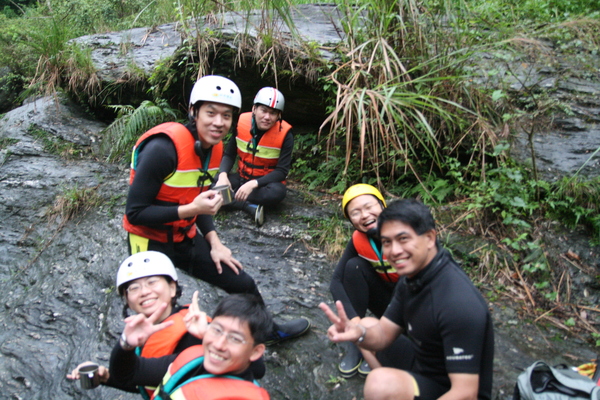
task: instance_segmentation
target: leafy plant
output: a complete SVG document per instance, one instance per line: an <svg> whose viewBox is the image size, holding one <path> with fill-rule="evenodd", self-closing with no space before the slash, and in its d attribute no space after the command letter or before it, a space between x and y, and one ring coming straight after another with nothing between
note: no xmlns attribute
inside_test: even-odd
<svg viewBox="0 0 600 400"><path fill-rule="evenodd" d="M600 204L597 199L600 198L600 177L596 177L589 179L584 178L578 175L570 177L564 177L549 187L548 195L545 201L547 211L550 216L561 221L567 226L574 227L579 224L587 226L592 232L592 234L596 241L600 241Z"/></svg>
<svg viewBox="0 0 600 400"><path fill-rule="evenodd" d="M130 149L133 144L143 132L163 122L177 119L177 111L171 108L166 100L159 99L155 102L147 100L142 102L138 108L128 105L108 106L117 111L117 118L103 132L104 139L101 150L112 160L123 154L126 150Z"/></svg>

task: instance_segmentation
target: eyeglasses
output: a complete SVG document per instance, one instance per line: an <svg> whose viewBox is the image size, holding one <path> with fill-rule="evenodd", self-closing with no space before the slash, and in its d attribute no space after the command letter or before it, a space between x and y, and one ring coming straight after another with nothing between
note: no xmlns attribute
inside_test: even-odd
<svg viewBox="0 0 600 400"><path fill-rule="evenodd" d="M247 343L247 342L241 335L233 333L227 333L220 327L213 324L209 324L208 328L217 338L225 335L226 339L229 344L236 345L241 345Z"/></svg>
<svg viewBox="0 0 600 400"><path fill-rule="evenodd" d="M363 212L370 212L373 208L377 206L379 204L376 202L371 202L373 203L368 203L366 204L362 207L351 210L348 215L351 219L355 219L360 218Z"/></svg>
<svg viewBox="0 0 600 400"><path fill-rule="evenodd" d="M143 287L145 287L149 289L154 289L161 280L162 279L159 277L151 277L144 280L140 283L140 282L133 283L127 287L126 292L130 295L136 295L140 293Z"/></svg>

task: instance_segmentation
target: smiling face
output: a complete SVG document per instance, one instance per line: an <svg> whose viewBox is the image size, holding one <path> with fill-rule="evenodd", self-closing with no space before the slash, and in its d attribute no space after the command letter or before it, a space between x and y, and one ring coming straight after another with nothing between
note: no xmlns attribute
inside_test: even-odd
<svg viewBox="0 0 600 400"><path fill-rule="evenodd" d="M259 359L263 354L265 350L265 344L255 345L249 326L247 322L242 322L239 318L226 316L219 316L214 318L207 330L203 339L204 351L204 366L207 371L215 375L224 374L238 374L244 371L249 367L250 363Z"/></svg>
<svg viewBox="0 0 600 400"><path fill-rule="evenodd" d="M202 147L206 149L219 143L228 132L232 124L233 116L233 107L218 103L204 102L198 110L195 117L195 121L198 134Z"/></svg>
<svg viewBox="0 0 600 400"><path fill-rule="evenodd" d="M253 112L256 124L258 129L262 131L266 131L273 127L280 118L280 111L263 105L258 104L253 106Z"/></svg>
<svg viewBox="0 0 600 400"><path fill-rule="evenodd" d="M369 230L377 227L377 218L383 209L380 201L372 195L368 194L364 194L356 197L349 202L346 207L346 212L352 225L358 230L365 233Z"/></svg>
<svg viewBox="0 0 600 400"><path fill-rule="evenodd" d="M126 290L126 300L130 309L137 313L142 313L148 318L163 303L168 303L167 307L157 322L161 322L170 315L172 308L172 300L176 295L176 283L172 281L168 282L166 278L162 276L151 276L134 280L128 286Z"/></svg>
<svg viewBox="0 0 600 400"><path fill-rule="evenodd" d="M437 254L435 229L427 231L421 235L418 235L411 226L396 220L387 220L380 228L380 232L383 254L393 268L394 267L399 275L411 278L426 267Z"/></svg>

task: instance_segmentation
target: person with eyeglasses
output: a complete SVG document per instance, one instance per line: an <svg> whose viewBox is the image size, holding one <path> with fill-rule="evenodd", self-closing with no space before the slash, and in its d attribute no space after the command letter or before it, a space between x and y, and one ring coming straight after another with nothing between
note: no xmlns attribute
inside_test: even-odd
<svg viewBox="0 0 600 400"><path fill-rule="evenodd" d="M175 265L195 277L220 288L229 293L251 293L263 300L254 279L244 271L242 264L233 256L231 250L222 243L216 231L213 217L223 204L223 197L219 191L209 189L215 180L223 154L222 138L230 131L234 116L241 109L241 94L237 85L229 79L221 76L209 75L201 78L195 83L191 91L188 111L189 121L186 125L174 122L163 123L149 130L139 138L132 152L129 190L126 203L123 225L127 233L127 241L130 254L151 250L166 254ZM297 337L309 331L310 323L306 318L297 318L292 320L276 324L270 344Z"/></svg>
<svg viewBox="0 0 600 400"><path fill-rule="evenodd" d="M258 384L251 365L262 357L266 348L265 343L272 330L272 319L261 300L250 294L234 294L226 297L219 302L209 324L206 314L200 311L195 298L190 305L185 321L189 332L202 339L202 345L193 346L178 354L154 358L141 358L132 349L143 345L150 338L162 329L169 329L170 322L157 323L160 315L164 312L164 303L149 317L142 314L126 319L121 344L112 351L110 362L110 369L118 383L125 385L144 385L157 386L152 399L162 399L209 400L231 398L252 400L257 399L266 400L270 398L268 392Z"/></svg>
<svg viewBox="0 0 600 400"><path fill-rule="evenodd" d="M359 183L350 187L345 191L342 201L342 212L355 229L346 247L333 272L330 288L334 301L342 301L349 319L357 321L366 316L368 309L377 317L381 317L391 300L394 288L398 279L398 275L393 267L387 261L382 252L382 246L377 233L377 219L386 206L386 202L380 191L372 185ZM339 374L346 379L358 374L362 377L366 377L371 371L370 361L375 361L374 355L366 350L362 351L354 343L345 342L340 345L345 347L345 353L338 366Z"/></svg>
<svg viewBox="0 0 600 400"><path fill-rule="evenodd" d="M278 205L286 196L286 188L285 181L291 167L294 142L291 125L282 119L285 102L284 96L278 89L271 87L264 87L258 91L254 99L252 111L241 114L238 120L236 133L227 144L219 170L217 186L228 185L235 193L235 200L223 208L243 210L252 216L256 225L260 227L264 222L264 207L270 207ZM237 157L239 158L237 172L230 173Z"/></svg>
<svg viewBox="0 0 600 400"><path fill-rule="evenodd" d="M166 255L153 251L147 251L134 254L122 262L117 273L116 283L117 291L124 301L123 317L127 319L132 311L134 315L141 314L148 318L165 303L166 307L156 320L156 323L173 322L170 326L151 335L142 347L136 347L136 353L141 357L150 358L179 353L189 347L201 344L203 339L189 332L185 323L185 319L189 312L189 305L180 306L177 301L181 297L182 292L174 265ZM99 370L101 384L130 392L140 392L144 398L150 399L156 387L137 387L133 385L121 386L112 378L108 368L100 365ZM258 378L263 378L266 369L264 362L261 358L252 363L253 374ZM93 362L87 361L77 366L67 377L74 380L79 379L79 369ZM197 304L197 292L193 296L192 303Z"/></svg>

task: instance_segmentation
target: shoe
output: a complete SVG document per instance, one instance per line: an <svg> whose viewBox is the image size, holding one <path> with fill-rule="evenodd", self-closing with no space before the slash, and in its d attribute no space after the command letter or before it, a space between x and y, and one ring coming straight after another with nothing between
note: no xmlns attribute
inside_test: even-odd
<svg viewBox="0 0 600 400"><path fill-rule="evenodd" d="M362 361L358 367L358 373L360 377L364 378L368 377L367 376L371 371L371 369L369 365L366 360L362 360Z"/></svg>
<svg viewBox="0 0 600 400"><path fill-rule="evenodd" d="M257 226L260 227L264 224L264 208L262 205L258 205L256 208L254 219Z"/></svg>
<svg viewBox="0 0 600 400"><path fill-rule="evenodd" d="M273 332L270 337L266 340L265 344L268 346L276 344L286 340L292 339L298 337L302 335L308 331L311 325L310 320L303 318L299 318L280 324L275 324L275 328Z"/></svg>
<svg viewBox="0 0 600 400"><path fill-rule="evenodd" d="M338 364L338 369L340 373L343 378L350 378L354 376L358 371L360 365L363 360L362 355L360 351L357 346L352 343L347 343L346 352L339 365Z"/></svg>

